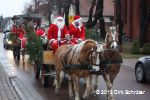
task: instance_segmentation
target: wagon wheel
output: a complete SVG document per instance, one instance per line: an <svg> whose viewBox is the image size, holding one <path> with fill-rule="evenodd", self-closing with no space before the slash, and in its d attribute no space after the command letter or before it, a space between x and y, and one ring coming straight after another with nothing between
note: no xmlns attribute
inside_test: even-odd
<svg viewBox="0 0 150 100"><path fill-rule="evenodd" d="M40 68L36 66L38 65L35 63L34 66L34 71L35 79L39 79L40 73Z"/></svg>
<svg viewBox="0 0 150 100"><path fill-rule="evenodd" d="M44 75L49 72L48 70L48 66L47 66L43 64L42 69L42 73L41 78L42 84L44 87L48 87L49 85L49 76L48 75Z"/></svg>

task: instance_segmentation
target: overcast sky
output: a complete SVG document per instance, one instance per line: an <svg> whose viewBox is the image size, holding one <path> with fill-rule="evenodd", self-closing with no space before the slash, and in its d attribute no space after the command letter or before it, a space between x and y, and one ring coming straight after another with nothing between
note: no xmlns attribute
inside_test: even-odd
<svg viewBox="0 0 150 100"><path fill-rule="evenodd" d="M0 0L0 15L3 15L3 17L12 17L13 15L17 15L22 14L22 12L24 9L25 4L31 1L32 0Z"/></svg>

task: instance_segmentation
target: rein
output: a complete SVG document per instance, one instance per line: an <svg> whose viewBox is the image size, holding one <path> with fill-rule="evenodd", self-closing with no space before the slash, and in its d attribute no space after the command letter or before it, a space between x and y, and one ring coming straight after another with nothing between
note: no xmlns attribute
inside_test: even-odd
<svg viewBox="0 0 150 100"><path fill-rule="evenodd" d="M123 61L120 55L120 59L112 59L114 60L109 59L101 60L100 65L100 66L103 65L104 67L104 69L99 68L101 69L99 71L91 70L91 74L94 74L101 75L105 74L107 70L110 66L110 64L119 64L123 63Z"/></svg>

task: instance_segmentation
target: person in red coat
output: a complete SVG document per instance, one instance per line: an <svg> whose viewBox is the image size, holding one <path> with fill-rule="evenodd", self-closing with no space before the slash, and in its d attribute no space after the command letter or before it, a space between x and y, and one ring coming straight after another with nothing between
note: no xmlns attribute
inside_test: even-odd
<svg viewBox="0 0 150 100"><path fill-rule="evenodd" d="M45 32L44 29L40 28L39 27L36 31L36 36L44 37L45 36Z"/></svg>
<svg viewBox="0 0 150 100"><path fill-rule="evenodd" d="M65 27L65 22L63 17L60 16L55 19L55 23L51 24L48 30L48 34L47 37L49 42L51 46L53 51L55 52L58 47L58 46L62 45L66 43L65 37L69 36L69 34L66 25Z"/></svg>
<svg viewBox="0 0 150 100"><path fill-rule="evenodd" d="M82 18L78 15L77 14L74 18L74 20L69 26L70 34L72 38L71 42L74 44L80 43L81 41L85 40L85 27L82 22Z"/></svg>
<svg viewBox="0 0 150 100"><path fill-rule="evenodd" d="M27 40L27 38L25 36L26 33L24 29L21 24L20 24L17 30L17 35L19 40L20 38L21 44L21 49L24 48L25 48Z"/></svg>
<svg viewBox="0 0 150 100"><path fill-rule="evenodd" d="M13 34L17 34L17 26L14 24L12 27L11 31Z"/></svg>
<svg viewBox="0 0 150 100"><path fill-rule="evenodd" d="M20 40L24 37L26 33L22 26L23 25L19 25L18 29L17 30L17 35Z"/></svg>

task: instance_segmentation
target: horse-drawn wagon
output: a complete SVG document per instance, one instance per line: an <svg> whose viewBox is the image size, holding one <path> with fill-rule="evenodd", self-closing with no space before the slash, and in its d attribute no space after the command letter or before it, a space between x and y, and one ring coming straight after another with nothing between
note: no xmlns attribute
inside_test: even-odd
<svg viewBox="0 0 150 100"><path fill-rule="evenodd" d="M37 61L35 65L34 63L34 70L35 78L37 78L37 80L40 76L42 84L44 87L49 86L50 83L52 83L55 76L55 69L54 65L55 65L54 55L53 51L47 50L45 51L43 51L42 58L43 58L42 61L41 67L39 67L37 66L38 62Z"/></svg>

